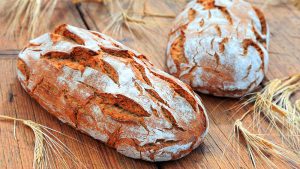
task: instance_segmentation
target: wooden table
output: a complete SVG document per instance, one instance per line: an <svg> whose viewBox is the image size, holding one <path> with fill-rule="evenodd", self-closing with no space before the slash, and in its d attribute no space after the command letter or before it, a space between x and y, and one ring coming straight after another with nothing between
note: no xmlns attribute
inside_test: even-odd
<svg viewBox="0 0 300 169"><path fill-rule="evenodd" d="M14 41L1 37L0 46L0 114L32 120L39 123L50 127L79 140L79 142L73 141L64 137L60 138L88 168L164 168L168 169L181 168L191 169L196 168L252 168L251 163L246 152L241 149L240 154L236 153L238 148L229 142L230 133L232 132L235 119L239 118L243 111L236 113L233 111L225 111L238 101L234 99L220 98L205 95L201 95L205 105L208 110L210 119L210 130L203 144L186 157L176 161L160 163L153 163L131 159L119 154L114 150L84 134L83 134L60 122L45 111L32 99L24 92L16 78L16 59L21 46ZM269 72L266 74L268 79L284 77L300 71L300 13L292 4L283 4L276 6L267 6L264 10L271 29L271 39ZM17 125L16 130L16 139L14 139L13 132L13 124L1 120L0 125L0 168L7 168L11 169L20 168L32 168L34 140L34 136L31 130L21 125ZM142 33L137 33L137 37L133 40L129 33L125 31L125 39L118 39L127 45L147 55L154 64L162 69L166 70L165 62L166 64L165 50L167 42L167 35L171 25L172 19L163 18L145 19L151 27ZM66 23L81 27L100 31L104 29L108 22L106 9L97 4L84 4L75 6L67 0L61 0L58 4L51 22L50 29L52 30L57 24ZM162 2L161 0L149 0L147 10L158 13L162 11L171 14L177 14L184 6L168 0ZM264 1L256 0L254 3L258 6L262 7ZM155 21L160 24L154 27L150 24ZM227 144L226 152L223 156L224 149ZM259 166L259 168L267 168L264 166Z"/></svg>

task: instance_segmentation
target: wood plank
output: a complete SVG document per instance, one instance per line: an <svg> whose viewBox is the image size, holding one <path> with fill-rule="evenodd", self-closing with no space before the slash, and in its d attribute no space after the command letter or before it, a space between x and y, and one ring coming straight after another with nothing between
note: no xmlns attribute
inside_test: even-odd
<svg viewBox="0 0 300 169"><path fill-rule="evenodd" d="M53 14L53 16L51 19L47 30L40 30L42 31L36 35L51 31L58 25L64 23L72 24L72 25L81 27L85 27L85 26L79 14L74 5L70 0L59 0ZM20 36L19 38L13 39L6 37L2 36L1 39L0 44L0 50L18 50L22 49L25 44L22 44L22 42L28 42L28 40L24 39L25 37L21 35ZM1 23L1 21L4 22L2 18L3 18L3 14L1 17L0 15L0 24L2 25L5 23ZM0 34L2 35L4 30L5 29L0 29Z"/></svg>

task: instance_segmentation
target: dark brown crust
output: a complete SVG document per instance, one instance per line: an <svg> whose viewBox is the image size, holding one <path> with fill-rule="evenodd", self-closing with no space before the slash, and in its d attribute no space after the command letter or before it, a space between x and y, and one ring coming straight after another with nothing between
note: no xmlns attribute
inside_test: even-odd
<svg viewBox="0 0 300 169"><path fill-rule="evenodd" d="M259 55L262 61L261 68L263 71L264 69L264 55L263 51L259 45L257 43L250 39L245 39L243 42L243 47L244 51L243 54L246 55L247 55L248 51L248 47L251 46L255 48Z"/></svg>
<svg viewBox="0 0 300 169"><path fill-rule="evenodd" d="M260 9L256 7L253 7L254 11L255 9L256 14L258 17L260 21L262 29L262 34L265 35L267 34L267 23L264 15Z"/></svg>
<svg viewBox="0 0 300 169"><path fill-rule="evenodd" d="M215 0L197 0L197 2L202 4L206 10L208 10L214 8L215 8Z"/></svg>
<svg viewBox="0 0 300 169"><path fill-rule="evenodd" d="M215 6L218 8L216 9L218 9L222 12L224 16L228 21L231 26L233 23L232 17L231 16L229 12L226 7Z"/></svg>
<svg viewBox="0 0 300 169"><path fill-rule="evenodd" d="M263 35L266 35L267 33L267 23L264 15L260 9L256 7L253 7L254 11L255 9L256 14L258 17L260 21L262 30L261 31ZM260 42L265 46L263 47L267 47L267 43L265 38L263 38L260 36L259 35L257 31L254 26L253 24L253 30L258 41Z"/></svg>
<svg viewBox="0 0 300 169"><path fill-rule="evenodd" d="M187 63L187 60L185 56L184 50L184 46L185 40L184 34L181 30L181 33L174 41L171 46L171 51L170 49L171 53L170 54L173 59L174 62L178 70L179 68L180 70L180 64L183 63ZM180 75L178 74L174 75L178 77Z"/></svg>
<svg viewBox="0 0 300 169"><path fill-rule="evenodd" d="M27 77L25 77L26 79L25 80L27 81L29 77L30 73L30 71L25 63L22 59L18 58L17 65L18 68L21 72L23 74Z"/></svg>
<svg viewBox="0 0 300 169"><path fill-rule="evenodd" d="M189 9L188 17L189 21L190 22L194 20L196 16L194 15L196 15L196 11L195 10L191 8L192 9Z"/></svg>

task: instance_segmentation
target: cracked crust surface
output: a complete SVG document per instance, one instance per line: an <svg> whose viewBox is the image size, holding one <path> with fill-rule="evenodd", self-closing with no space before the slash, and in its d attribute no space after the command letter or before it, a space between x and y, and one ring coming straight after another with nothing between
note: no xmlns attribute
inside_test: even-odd
<svg viewBox="0 0 300 169"><path fill-rule="evenodd" d="M30 41L29 45L18 55L18 77L24 89L44 108L62 121L116 149L120 153L129 157L151 161L161 161L174 160L185 156L201 143L208 130L208 120L205 110L201 101L187 85L170 75L154 67L144 56L103 34L78 28L68 25L61 25L52 33L48 33Z"/></svg>
<svg viewBox="0 0 300 169"><path fill-rule="evenodd" d="M254 7L249 3L242 0L192 0L177 17L169 36L169 40L167 50L167 65L170 73L188 84L195 90L204 93L212 94L217 96L240 97L254 90L262 81L267 70L268 62L269 29L263 14L258 8Z"/></svg>

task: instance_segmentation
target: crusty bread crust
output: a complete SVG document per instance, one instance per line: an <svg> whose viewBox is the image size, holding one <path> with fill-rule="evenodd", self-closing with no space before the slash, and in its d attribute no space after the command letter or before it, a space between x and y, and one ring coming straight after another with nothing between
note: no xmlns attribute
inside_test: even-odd
<svg viewBox="0 0 300 169"><path fill-rule="evenodd" d="M201 143L208 130L208 119L203 105L200 100L187 85L170 75L154 67L144 56L103 34L67 25L61 25L52 33L45 34L31 41L27 47L20 52L18 60L18 77L23 87L42 107L61 120L114 148L119 152L129 157L151 161L161 161L174 160L185 156Z"/></svg>
<svg viewBox="0 0 300 169"><path fill-rule="evenodd" d="M249 3L242 0L192 0L186 7L177 17L170 33L167 51L167 64L169 72L191 86L194 90L219 96L238 97L242 96L256 88L262 81L267 70L268 62L269 29L263 14L259 9L254 7Z"/></svg>

